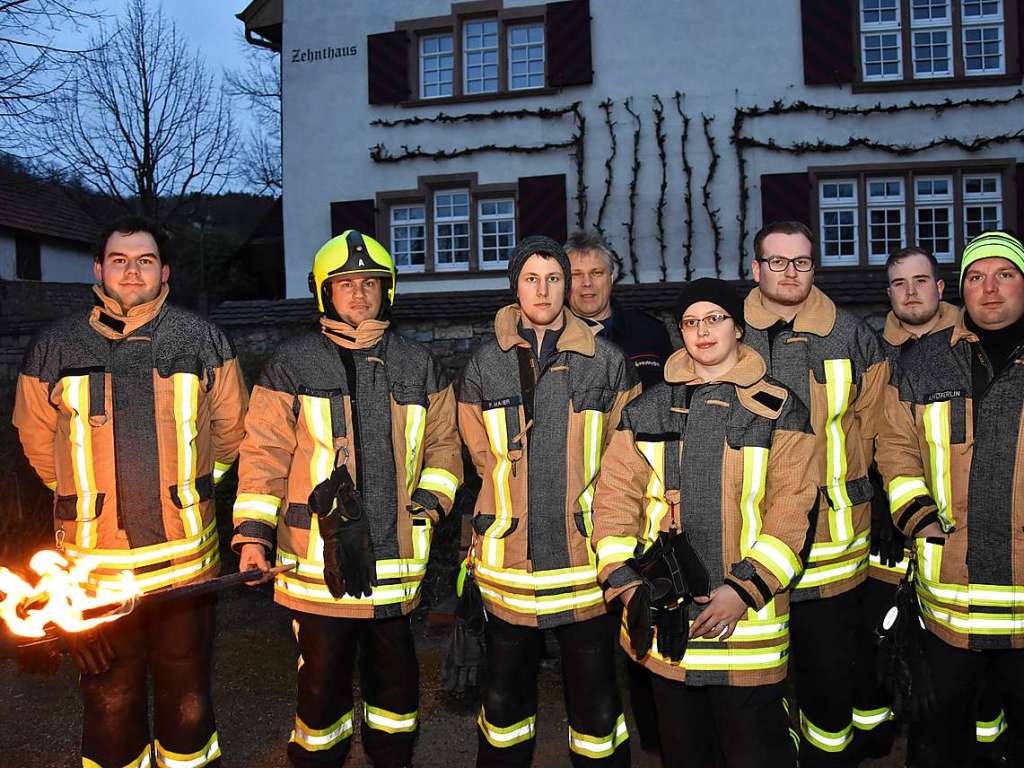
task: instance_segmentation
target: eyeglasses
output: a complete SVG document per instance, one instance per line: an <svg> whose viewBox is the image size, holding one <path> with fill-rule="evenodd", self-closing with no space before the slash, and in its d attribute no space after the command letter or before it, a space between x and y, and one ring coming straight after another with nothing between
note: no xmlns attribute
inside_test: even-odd
<svg viewBox="0 0 1024 768"><path fill-rule="evenodd" d="M726 320L732 317L724 313L715 312L702 318L684 317L681 321L682 328L687 331L693 331L698 329L702 324L710 329L718 326Z"/></svg>
<svg viewBox="0 0 1024 768"><path fill-rule="evenodd" d="M767 258L758 257L757 261L767 264L769 270L776 272L785 272L791 263L797 272L810 272L814 267L813 259L809 256L801 256L792 259L780 256L772 256Z"/></svg>

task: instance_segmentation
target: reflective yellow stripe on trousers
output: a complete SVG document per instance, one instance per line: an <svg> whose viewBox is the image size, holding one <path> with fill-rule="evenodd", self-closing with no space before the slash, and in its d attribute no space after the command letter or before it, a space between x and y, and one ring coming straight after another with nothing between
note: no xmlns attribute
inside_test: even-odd
<svg viewBox="0 0 1024 768"><path fill-rule="evenodd" d="M93 549L97 543L97 525L95 514L97 491L93 469L91 426L89 422L90 402L89 375L64 377L62 397L64 403L71 412L69 435L74 482L77 496L76 511L76 531L75 544L84 549Z"/></svg>
<svg viewBox="0 0 1024 768"><path fill-rule="evenodd" d="M329 398L300 395L301 409L307 431L311 439L312 447L310 462L310 476L311 488L314 488L330 476L334 469L335 453L333 446L333 433ZM323 563L323 549L322 540L319 534L317 515L312 515L306 555L308 559Z"/></svg>
<svg viewBox="0 0 1024 768"><path fill-rule="evenodd" d="M611 733L606 736L600 737L591 736L577 731L570 726L568 730L569 746L570 750L578 754L591 759L599 759L611 756L621 744L628 740L628 732L623 713L618 717Z"/></svg>
<svg viewBox="0 0 1024 768"><path fill-rule="evenodd" d="M202 768L221 756L216 730L205 746L199 751L192 753L181 753L173 752L162 747L159 740L155 741L156 763L159 768Z"/></svg>
<svg viewBox="0 0 1024 768"><path fill-rule="evenodd" d="M305 724L297 715L295 719L295 723L289 741L297 744L307 751L314 752L324 751L330 749L343 740L350 737L353 731L353 710L350 709L331 725L323 729L314 729ZM300 655L300 669L302 660Z"/></svg>
<svg viewBox="0 0 1024 768"><path fill-rule="evenodd" d="M197 450L196 441L198 436L197 423L199 380L195 374L187 373L176 373L172 376L174 392L174 416L176 428L175 434L177 446L177 480L178 494L181 505L180 514L186 536L194 536L202 530L202 520L199 504L199 496L195 484L197 472Z"/></svg>
<svg viewBox="0 0 1024 768"><path fill-rule="evenodd" d="M151 746L148 742L142 753L137 758L121 768L151 768L151 751ZM82 761L83 768L105 768L92 760L83 756Z"/></svg>
<svg viewBox="0 0 1024 768"><path fill-rule="evenodd" d="M849 405L849 393L852 382L852 367L849 359L832 359L824 361L825 382L828 407L825 426L826 444L826 474L825 481L826 491L831 502L829 512L829 528L832 541L849 541L855 534L852 519L852 505L846 490L847 469L846 437L842 421Z"/></svg>

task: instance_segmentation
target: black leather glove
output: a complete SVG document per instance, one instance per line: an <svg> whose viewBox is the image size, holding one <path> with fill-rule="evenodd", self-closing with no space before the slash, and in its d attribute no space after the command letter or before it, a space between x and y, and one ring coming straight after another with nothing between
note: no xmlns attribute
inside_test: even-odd
<svg viewBox="0 0 1024 768"><path fill-rule="evenodd" d="M370 596L377 581L369 529L360 496L345 465L335 468L331 476L313 489L308 500L311 511L318 516L319 531L324 543L324 578L330 592L337 599L346 594L355 597Z"/></svg>
<svg viewBox="0 0 1024 768"><path fill-rule="evenodd" d="M108 671L115 658L115 654L103 632L102 627L97 627L83 632L66 632L62 635L66 648L83 675L95 675Z"/></svg>
<svg viewBox="0 0 1024 768"><path fill-rule="evenodd" d="M645 580L635 590L626 607L627 632L635 658L641 659L648 654L652 643L653 635L653 621L651 605L651 584Z"/></svg>
<svg viewBox="0 0 1024 768"><path fill-rule="evenodd" d="M657 630L657 644L659 653L674 662L678 662L682 659L686 649L688 640L688 631L687 610L685 604L679 604L671 607L657 608L654 617Z"/></svg>
<svg viewBox="0 0 1024 768"><path fill-rule="evenodd" d="M894 567L905 557L906 539L902 532L894 524L884 500L881 504L872 503L870 543L870 553L878 556L882 565L889 567Z"/></svg>
<svg viewBox="0 0 1024 768"><path fill-rule="evenodd" d="M878 642L882 649L889 650L888 668L881 677L884 686L891 689L894 714L911 722L924 720L935 711L937 701L932 674L925 653L924 644L928 630L923 626L913 580L916 568L913 560L907 574L898 588L895 605L885 616L876 634Z"/></svg>
<svg viewBox="0 0 1024 768"><path fill-rule="evenodd" d="M482 684L485 655L484 630L485 616L482 598L478 587L471 575L467 575L463 583L462 590L457 603L455 619L442 667L442 683L446 691L461 694Z"/></svg>

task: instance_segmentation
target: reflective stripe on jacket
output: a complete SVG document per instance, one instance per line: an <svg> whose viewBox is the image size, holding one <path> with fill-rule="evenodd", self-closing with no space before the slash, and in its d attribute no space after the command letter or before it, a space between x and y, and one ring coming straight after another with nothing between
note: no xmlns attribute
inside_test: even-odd
<svg viewBox="0 0 1024 768"><path fill-rule="evenodd" d="M976 650L1024 647L1024 463L1020 426L1024 412L1024 355L1021 351L978 392L975 381L975 365L991 368L976 336L964 326L962 310L954 326L931 334L900 358L886 393L885 424L879 439L878 465L886 483L894 521L909 536L936 519L948 535L943 539L915 539L918 562L917 590L923 616L929 629L949 644Z"/></svg>
<svg viewBox="0 0 1024 768"><path fill-rule="evenodd" d="M803 576L794 587L793 601L832 596L852 589L866 578L869 549L869 525L872 488L867 472L873 458L873 444L888 369L875 332L853 315L838 307L817 288L812 287L807 301L791 323L786 323L763 307L759 287L751 291L744 304L747 330L744 340L763 356L770 376L784 384L809 408L811 425L815 435L820 499L816 533Z"/></svg>
<svg viewBox="0 0 1024 768"><path fill-rule="evenodd" d="M214 484L235 460L242 436L247 394L232 345L218 328L194 314L165 304L166 287L157 299L122 315L117 304L97 290L102 305L86 316L74 316L49 327L27 352L18 384L13 421L29 461L44 482L55 491L54 517L59 540L69 555L97 557L96 581L116 581L121 570L132 570L143 591L209 578L218 572L219 552L213 497Z"/></svg>
<svg viewBox="0 0 1024 768"><path fill-rule="evenodd" d="M530 422L525 416L517 347L531 348L518 333L519 309L512 305L499 311L495 323L496 338L486 341L472 357L462 375L459 390L459 428L483 484L475 507L472 551L474 573L488 611L514 624L549 627L587 619L607 611L597 579L595 554L590 544L593 490L603 453L618 422L623 405L640 390L633 370L617 346L595 336L578 317L563 309L565 323L551 363L538 377Z"/></svg>
<svg viewBox="0 0 1024 768"><path fill-rule="evenodd" d="M455 425L454 395L435 359L425 347L388 330L373 347L349 350L354 369L355 399L350 389L341 349L323 333L309 333L284 343L269 361L253 391L240 458L238 495L234 506L235 548L250 541L277 548L277 564L296 564L295 569L275 577L275 601L296 610L330 616L366 618L405 615L418 605L435 522L450 510L462 478L461 448ZM370 597L334 599L323 580L323 543L307 501L313 488L329 477L339 463L347 464L364 501L379 581Z"/></svg>
<svg viewBox="0 0 1024 768"><path fill-rule="evenodd" d="M806 408L786 388L765 378L764 362L754 350L741 344L738 364L718 382L705 383L698 378L686 349L675 352L666 365L666 382L653 388L628 405L602 465L595 501L594 540L601 580L610 601L640 581L628 561L652 546L660 531L685 530L710 575L712 589L728 582L750 606L733 635L727 640L691 639L681 663L659 655L656 643L640 662L657 674L697 685L761 685L785 678L789 652L789 588L802 571L801 552L807 544L818 493L814 476L807 473L815 451ZM626 629L626 610L620 641L633 656ZM690 605L690 621L699 615L701 607Z"/></svg>

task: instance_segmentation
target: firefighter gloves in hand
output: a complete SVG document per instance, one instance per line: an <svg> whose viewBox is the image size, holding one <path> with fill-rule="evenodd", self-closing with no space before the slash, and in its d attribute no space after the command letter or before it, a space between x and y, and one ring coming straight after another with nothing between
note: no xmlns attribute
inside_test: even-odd
<svg viewBox="0 0 1024 768"><path fill-rule="evenodd" d="M318 518L319 532L324 544L324 580L331 594L338 599L347 594L353 597L369 597L372 593L372 586L376 585L375 564L369 530L360 495L356 489L346 465L336 467L331 476L316 486L308 498L310 509Z"/></svg>
<svg viewBox="0 0 1024 768"><path fill-rule="evenodd" d="M651 603L651 590L649 582L645 581L636 588L626 608L627 629L631 647L636 658L641 660L649 652L653 637L653 621Z"/></svg>
<svg viewBox="0 0 1024 768"><path fill-rule="evenodd" d="M870 554L878 556L881 565L892 568L902 561L905 555L906 541L904 534L895 526L889 513L887 505L872 505L870 542Z"/></svg>
<svg viewBox="0 0 1024 768"><path fill-rule="evenodd" d="M83 675L93 675L100 674L109 670L115 657L113 650L100 627L81 632L67 632L63 634L63 640L72 658Z"/></svg>
<svg viewBox="0 0 1024 768"><path fill-rule="evenodd" d="M480 591L472 575L460 575L461 589L457 604L454 623L442 669L442 680L445 691L461 694L480 685L485 658L484 649L484 633L485 613ZM466 567L463 563L463 573Z"/></svg>

